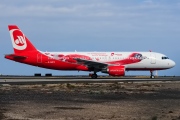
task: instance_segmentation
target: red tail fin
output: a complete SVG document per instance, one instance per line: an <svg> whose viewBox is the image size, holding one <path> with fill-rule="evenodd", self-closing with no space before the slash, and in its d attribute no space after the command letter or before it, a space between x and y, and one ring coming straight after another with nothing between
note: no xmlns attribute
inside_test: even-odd
<svg viewBox="0 0 180 120"><path fill-rule="evenodd" d="M10 25L8 26L12 42L13 47L14 49L14 53L16 54L24 52L29 51L37 50L33 45L23 33L16 25Z"/></svg>

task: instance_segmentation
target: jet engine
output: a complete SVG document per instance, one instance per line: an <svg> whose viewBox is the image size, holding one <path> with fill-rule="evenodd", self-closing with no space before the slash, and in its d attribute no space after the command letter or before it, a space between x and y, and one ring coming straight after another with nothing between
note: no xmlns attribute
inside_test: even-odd
<svg viewBox="0 0 180 120"><path fill-rule="evenodd" d="M125 76L125 66L108 66L107 68L102 70L103 73L107 73L112 76Z"/></svg>

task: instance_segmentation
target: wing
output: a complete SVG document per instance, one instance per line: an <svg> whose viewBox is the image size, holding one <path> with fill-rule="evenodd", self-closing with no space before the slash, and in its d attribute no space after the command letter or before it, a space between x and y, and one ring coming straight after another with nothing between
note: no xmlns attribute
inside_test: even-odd
<svg viewBox="0 0 180 120"><path fill-rule="evenodd" d="M87 65L85 66L97 68L99 69L104 68L110 65L111 64L106 63L98 62L90 60L81 59L79 58L75 58L76 61L80 64Z"/></svg>

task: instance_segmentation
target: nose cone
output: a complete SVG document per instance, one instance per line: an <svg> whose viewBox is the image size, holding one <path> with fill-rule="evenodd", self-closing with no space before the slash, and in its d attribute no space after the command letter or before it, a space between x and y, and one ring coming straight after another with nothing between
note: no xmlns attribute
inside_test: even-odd
<svg viewBox="0 0 180 120"><path fill-rule="evenodd" d="M175 66L176 64L172 59L170 63L171 68Z"/></svg>

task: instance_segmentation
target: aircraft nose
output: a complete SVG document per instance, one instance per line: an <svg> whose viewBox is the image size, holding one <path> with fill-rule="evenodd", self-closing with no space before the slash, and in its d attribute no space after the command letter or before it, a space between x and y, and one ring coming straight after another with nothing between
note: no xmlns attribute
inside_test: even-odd
<svg viewBox="0 0 180 120"><path fill-rule="evenodd" d="M170 65L172 67L173 67L177 64L172 60L171 60Z"/></svg>

